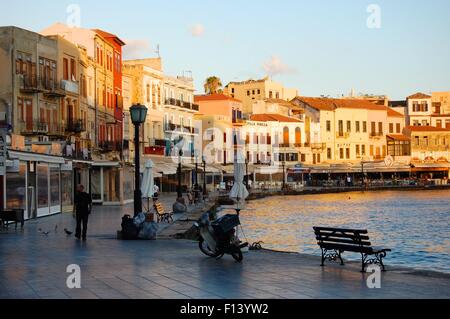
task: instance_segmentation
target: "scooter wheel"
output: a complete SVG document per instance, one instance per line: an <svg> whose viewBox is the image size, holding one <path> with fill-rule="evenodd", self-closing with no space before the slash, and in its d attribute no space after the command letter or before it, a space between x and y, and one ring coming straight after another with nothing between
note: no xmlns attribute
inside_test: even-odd
<svg viewBox="0 0 450 319"><path fill-rule="evenodd" d="M212 251L202 237L201 239L200 237L199 243L199 247L202 252L206 255L210 257L216 258L217 257L221 254L220 253Z"/></svg>
<svg viewBox="0 0 450 319"><path fill-rule="evenodd" d="M238 262L242 262L243 258L243 256L242 251L238 248L239 249L235 249L237 250L231 253L231 254L234 259Z"/></svg>

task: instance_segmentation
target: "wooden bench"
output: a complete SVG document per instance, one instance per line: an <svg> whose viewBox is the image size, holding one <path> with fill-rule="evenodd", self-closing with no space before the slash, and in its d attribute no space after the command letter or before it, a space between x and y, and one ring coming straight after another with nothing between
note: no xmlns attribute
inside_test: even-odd
<svg viewBox="0 0 450 319"><path fill-rule="evenodd" d="M21 224L21 228L23 228L24 224L24 210L22 209L14 209L12 210L0 211L0 220L2 228L7 228L8 226L8 222L15 222L15 227L17 230L17 224L19 223Z"/></svg>
<svg viewBox="0 0 450 319"><path fill-rule="evenodd" d="M386 248L372 246L369 240L368 231L365 230L337 228L321 227L313 227L318 244L322 251L322 259L321 266L324 266L324 260L335 261L339 259L342 266L344 263L341 254L345 251L356 252L361 254L362 268L361 272L365 272L365 269L368 264L379 264L384 272L385 271L385 267L383 263L383 259L390 250Z"/></svg>
<svg viewBox="0 0 450 319"><path fill-rule="evenodd" d="M161 221L166 221L169 223L173 222L173 213L166 213L164 208L160 202L156 202L154 205L154 207L157 213L157 219L158 223L163 222Z"/></svg>

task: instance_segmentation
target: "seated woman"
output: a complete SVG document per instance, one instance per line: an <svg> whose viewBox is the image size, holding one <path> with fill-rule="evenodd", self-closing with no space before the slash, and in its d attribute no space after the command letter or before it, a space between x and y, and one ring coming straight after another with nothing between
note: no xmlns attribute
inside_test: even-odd
<svg viewBox="0 0 450 319"><path fill-rule="evenodd" d="M176 200L176 201L173 205L173 213L175 214L179 214L187 212L187 207L185 204L184 198L181 197Z"/></svg>

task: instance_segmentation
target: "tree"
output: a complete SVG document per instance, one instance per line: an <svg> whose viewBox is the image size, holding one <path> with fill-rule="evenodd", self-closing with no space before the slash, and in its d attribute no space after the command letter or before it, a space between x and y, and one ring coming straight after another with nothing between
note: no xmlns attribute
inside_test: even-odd
<svg viewBox="0 0 450 319"><path fill-rule="evenodd" d="M204 84L204 89L206 94L213 94L222 92L221 87L222 89L222 84L220 78L219 78L215 76L212 76L207 78Z"/></svg>

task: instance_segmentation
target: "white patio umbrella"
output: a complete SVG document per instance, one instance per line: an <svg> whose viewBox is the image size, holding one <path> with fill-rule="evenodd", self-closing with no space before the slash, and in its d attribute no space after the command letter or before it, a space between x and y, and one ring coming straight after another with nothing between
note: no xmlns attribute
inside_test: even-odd
<svg viewBox="0 0 450 319"><path fill-rule="evenodd" d="M234 184L231 190L229 197L234 200L237 204L237 209L239 209L239 205L245 203L245 199L249 196L249 192L243 182L245 173L245 161L243 156L241 152L238 152L235 158L234 163Z"/></svg>
<svg viewBox="0 0 450 319"><path fill-rule="evenodd" d="M153 192L154 186L153 165L154 167L153 161L149 159L149 160L146 161L142 179L141 184L141 188L142 198L147 199L148 208L149 206L149 202L151 197L152 198L154 194Z"/></svg>

